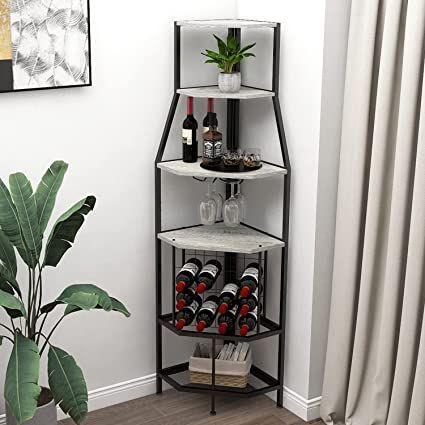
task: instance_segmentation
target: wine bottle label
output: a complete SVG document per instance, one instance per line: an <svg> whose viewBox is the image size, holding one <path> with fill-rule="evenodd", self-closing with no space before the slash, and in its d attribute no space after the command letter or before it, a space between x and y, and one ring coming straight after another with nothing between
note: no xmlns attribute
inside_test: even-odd
<svg viewBox="0 0 425 425"><path fill-rule="evenodd" d="M252 293L252 297L257 301L258 304L258 288L256 291Z"/></svg>
<svg viewBox="0 0 425 425"><path fill-rule="evenodd" d="M202 306L202 307L201 311L205 311L205 310L209 311L213 314L215 315L216 312L218 307L217 303L213 301L206 301Z"/></svg>
<svg viewBox="0 0 425 425"><path fill-rule="evenodd" d="M208 264L204 266L201 272L202 273L206 273L210 274L214 279L216 277L219 271L218 267L212 264Z"/></svg>
<svg viewBox="0 0 425 425"><path fill-rule="evenodd" d="M187 309L191 310L195 315L198 310L199 306L200 305L198 301L194 300L190 305L186 307Z"/></svg>
<svg viewBox="0 0 425 425"><path fill-rule="evenodd" d="M232 283L231 283L224 285L222 292L220 293L224 293L226 292L230 293L235 296L236 296L237 293L239 288L236 284Z"/></svg>
<svg viewBox="0 0 425 425"><path fill-rule="evenodd" d="M186 271L190 272L193 276L194 277L198 274L199 268L196 264L192 263L186 263L182 268L180 271L180 273L184 271Z"/></svg>
<svg viewBox="0 0 425 425"><path fill-rule="evenodd" d="M203 134L204 134L209 131L209 127L203 127Z"/></svg>
<svg viewBox="0 0 425 425"><path fill-rule="evenodd" d="M258 308L256 307L250 314L254 315L257 319L258 316Z"/></svg>
<svg viewBox="0 0 425 425"><path fill-rule="evenodd" d="M182 132L182 138L183 144L192 145L192 138L193 140L192 134L192 130L190 129L183 129Z"/></svg>
<svg viewBox="0 0 425 425"><path fill-rule="evenodd" d="M236 316L238 312L239 306L237 305L235 305L232 309L228 311L228 313L234 315L232 316Z"/></svg>
<svg viewBox="0 0 425 425"><path fill-rule="evenodd" d="M257 268L253 267L248 267L244 272L241 278L242 279L248 276L254 278L258 283L258 279L259 271Z"/></svg>

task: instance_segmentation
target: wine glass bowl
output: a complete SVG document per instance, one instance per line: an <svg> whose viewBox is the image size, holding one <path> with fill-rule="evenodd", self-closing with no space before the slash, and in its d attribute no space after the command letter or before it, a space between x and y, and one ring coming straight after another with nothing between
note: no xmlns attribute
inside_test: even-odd
<svg viewBox="0 0 425 425"><path fill-rule="evenodd" d="M204 199L201 201L200 206L200 213L201 223L204 225L212 225L215 223L217 214L217 207L216 203L214 199L208 195L206 195Z"/></svg>

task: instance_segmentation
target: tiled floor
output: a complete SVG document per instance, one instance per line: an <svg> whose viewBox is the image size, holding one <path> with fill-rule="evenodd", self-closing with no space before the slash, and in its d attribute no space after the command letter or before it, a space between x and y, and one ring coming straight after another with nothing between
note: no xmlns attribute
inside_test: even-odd
<svg viewBox="0 0 425 425"><path fill-rule="evenodd" d="M184 393L168 390L159 396L154 395L125 403L91 413L85 425L212 425L305 425L304 421L284 409L278 409L273 401L264 396L255 397L250 399L242 399L217 397L217 416L209 416L210 404L210 398L203 395ZM62 421L62 425L69 425L73 424L70 420ZM310 424L323 424L320 420L310 422Z"/></svg>

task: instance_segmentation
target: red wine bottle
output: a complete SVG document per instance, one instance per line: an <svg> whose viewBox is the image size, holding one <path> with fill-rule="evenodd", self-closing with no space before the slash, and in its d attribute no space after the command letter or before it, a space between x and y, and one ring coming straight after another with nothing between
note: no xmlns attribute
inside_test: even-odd
<svg viewBox="0 0 425 425"><path fill-rule="evenodd" d="M183 144L183 161L190 163L197 162L198 156L198 147L197 134L198 124L193 114L193 98L188 96L187 103L187 116L184 121L183 124L182 138Z"/></svg>
<svg viewBox="0 0 425 425"><path fill-rule="evenodd" d="M218 297L212 295L207 298L204 302L202 306L197 315L197 331L200 332L204 331L205 329L209 327L213 324L217 314L218 308Z"/></svg>
<svg viewBox="0 0 425 425"><path fill-rule="evenodd" d="M196 292L196 284L194 283L193 285L187 288L181 292L178 292L176 296L176 308L178 311L182 310L185 306L190 305L195 299L197 295Z"/></svg>
<svg viewBox="0 0 425 425"><path fill-rule="evenodd" d="M211 289L216 282L222 270L222 267L219 261L215 259L208 261L202 269L197 279L198 284L196 289L199 294L203 293L207 290Z"/></svg>
<svg viewBox="0 0 425 425"><path fill-rule="evenodd" d="M244 317L245 316L250 312L255 310L258 306L258 291L256 291L250 294L246 298L242 298L239 300L240 310L240 315Z"/></svg>
<svg viewBox="0 0 425 425"><path fill-rule="evenodd" d="M236 305L231 309L226 312L227 313L222 314L218 317L219 333L223 335L230 334L234 334L235 327L237 319L238 311L238 306Z"/></svg>
<svg viewBox="0 0 425 425"><path fill-rule="evenodd" d="M176 325L175 325L178 330L182 330L185 326L189 326L194 320L202 304L202 298L197 294L195 300L191 304L186 306L180 311L176 315Z"/></svg>
<svg viewBox="0 0 425 425"><path fill-rule="evenodd" d="M208 98L208 111L203 121L203 133L209 132L210 128L216 129L218 128L218 124L217 115L214 110L214 99L212 98Z"/></svg>
<svg viewBox="0 0 425 425"><path fill-rule="evenodd" d="M225 314L228 310L230 308L234 305L237 298L239 292L239 288L237 284L233 283L230 283L225 285L219 297L219 311L221 314Z"/></svg>
<svg viewBox="0 0 425 425"><path fill-rule="evenodd" d="M187 261L179 272L176 277L176 292L182 292L193 285L199 273L202 268L202 262L196 258L192 258Z"/></svg>
<svg viewBox="0 0 425 425"><path fill-rule="evenodd" d="M240 316L239 321L240 335L242 336L246 336L248 332L252 331L256 328L258 321L257 310L253 310L255 311L250 312L245 316Z"/></svg>
<svg viewBox="0 0 425 425"><path fill-rule="evenodd" d="M247 267L243 273L239 283L240 289L241 287L240 294L241 298L246 298L250 294L256 291L259 285L259 277L262 275L262 271L260 271L260 267L258 263L250 263Z"/></svg>

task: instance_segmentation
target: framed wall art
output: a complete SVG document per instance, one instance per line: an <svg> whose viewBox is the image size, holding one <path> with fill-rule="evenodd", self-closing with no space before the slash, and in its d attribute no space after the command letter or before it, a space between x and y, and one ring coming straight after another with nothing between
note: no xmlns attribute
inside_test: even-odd
<svg viewBox="0 0 425 425"><path fill-rule="evenodd" d="M87 86L92 85L91 70L90 17L89 0L0 0L0 93L18 91Z"/></svg>

